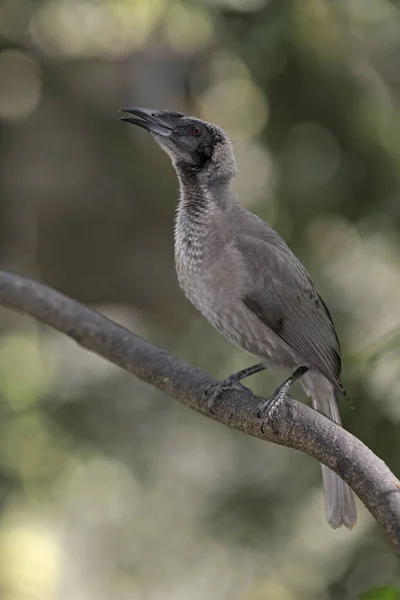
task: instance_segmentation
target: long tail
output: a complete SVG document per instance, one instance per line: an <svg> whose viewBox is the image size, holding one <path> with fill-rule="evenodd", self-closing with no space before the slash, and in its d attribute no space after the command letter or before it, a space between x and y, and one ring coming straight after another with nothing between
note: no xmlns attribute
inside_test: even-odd
<svg viewBox="0 0 400 600"><path fill-rule="evenodd" d="M325 504L326 518L330 526L336 529L343 525L351 530L356 524L357 520L357 513L354 495L349 486L332 471L324 465L321 465L325 495ZM307 395L311 398L312 407L336 423L341 425L341 421L338 408L337 394L332 385L327 379L318 373L312 372L304 375L300 380Z"/></svg>

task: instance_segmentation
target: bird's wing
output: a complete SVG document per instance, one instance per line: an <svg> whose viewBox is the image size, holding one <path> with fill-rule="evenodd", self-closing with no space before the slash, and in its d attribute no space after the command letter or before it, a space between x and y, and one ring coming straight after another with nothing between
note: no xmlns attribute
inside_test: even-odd
<svg viewBox="0 0 400 600"><path fill-rule="evenodd" d="M242 300L248 309L254 313L262 323L271 329L294 350L321 371L335 386L338 391L344 393L340 380L341 364L340 347L331 316L325 304L315 288L307 272L300 262L279 237L267 241L244 236L238 239L237 248L241 254L246 271L246 281L242 295Z"/></svg>

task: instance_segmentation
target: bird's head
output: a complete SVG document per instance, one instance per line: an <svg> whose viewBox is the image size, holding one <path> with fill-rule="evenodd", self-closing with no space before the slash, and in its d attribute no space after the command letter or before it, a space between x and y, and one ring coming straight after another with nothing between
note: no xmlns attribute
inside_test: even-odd
<svg viewBox="0 0 400 600"><path fill-rule="evenodd" d="M209 179L228 179L235 174L235 162L231 143L227 135L221 128L202 120L178 112L163 110L156 110L140 108L127 108L122 111L133 115L128 117L121 117L123 121L139 126L149 131L158 143L170 156L178 172L182 174L195 172Z"/></svg>

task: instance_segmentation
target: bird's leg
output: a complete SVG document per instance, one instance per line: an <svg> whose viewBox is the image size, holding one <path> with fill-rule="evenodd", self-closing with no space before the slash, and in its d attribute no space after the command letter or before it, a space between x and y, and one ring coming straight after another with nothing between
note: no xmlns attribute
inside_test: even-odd
<svg viewBox="0 0 400 600"><path fill-rule="evenodd" d="M268 420L277 407L282 401L293 384L310 369L304 366L300 366L294 371L292 375L288 378L279 386L275 390L265 402L260 405L257 416L264 421Z"/></svg>
<svg viewBox="0 0 400 600"><path fill-rule="evenodd" d="M213 412L213 404L222 396L224 392L227 392L233 389L243 389L243 387L240 383L241 380L266 369L265 364L259 363L234 373L221 382L211 385L207 388L205 393L208 398L208 408L210 412Z"/></svg>

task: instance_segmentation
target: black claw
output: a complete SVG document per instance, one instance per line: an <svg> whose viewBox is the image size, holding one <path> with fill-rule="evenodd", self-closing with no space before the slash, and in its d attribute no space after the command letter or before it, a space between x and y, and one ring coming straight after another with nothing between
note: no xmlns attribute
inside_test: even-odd
<svg viewBox="0 0 400 600"><path fill-rule="evenodd" d="M284 381L266 401L259 407L257 415L259 419L261 419L265 422L270 419L273 413L282 402L292 386L302 375L308 371L308 368L300 365L288 379ZM261 429L263 432L263 428L261 425Z"/></svg>
<svg viewBox="0 0 400 600"><path fill-rule="evenodd" d="M263 425L267 423L272 416L275 411L282 402L286 396L286 392L280 392L271 396L263 403L260 406L257 413L257 417L262 421L261 426L261 432L264 433Z"/></svg>
<svg viewBox="0 0 400 600"><path fill-rule="evenodd" d="M205 395L208 399L207 401L207 405L208 409L211 414L215 414L213 407L217 399L221 397L222 393L221 386L221 384L212 384L205 390Z"/></svg>
<svg viewBox="0 0 400 600"><path fill-rule="evenodd" d="M262 363L257 364L246 368L231 375L226 379L219 383L211 384L205 391L205 396L208 397L208 408L211 413L214 413L213 406L217 399L221 398L225 392L235 389L242 392L248 389L239 383L241 380L266 369Z"/></svg>

